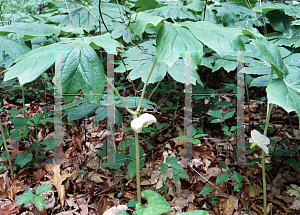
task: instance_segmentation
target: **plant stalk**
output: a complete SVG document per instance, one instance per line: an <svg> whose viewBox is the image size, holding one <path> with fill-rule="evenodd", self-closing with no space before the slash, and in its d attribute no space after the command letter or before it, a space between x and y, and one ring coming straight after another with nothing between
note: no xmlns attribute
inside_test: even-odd
<svg viewBox="0 0 300 215"><path fill-rule="evenodd" d="M11 175L12 183L14 180L14 175L12 163L9 151L7 145L4 132L3 130L2 121L0 117L0 125L1 135L2 135L5 148L7 155L7 156L9 163Z"/></svg>
<svg viewBox="0 0 300 215"><path fill-rule="evenodd" d="M267 198L266 185L266 181L265 164L265 153L263 149L262 152L262 170L263 188L263 199L264 211L264 215L267 215ZM267 113L266 122L264 130L264 135L267 136L268 127L269 123L270 117L273 107L274 104L267 104Z"/></svg>
<svg viewBox="0 0 300 215"><path fill-rule="evenodd" d="M140 176L140 165L139 148L139 144L138 133L136 132L134 132L135 140L136 157L136 176L137 192L137 202L140 203L141 203L141 193ZM137 115L135 115L133 119L136 119L137 117Z"/></svg>
<svg viewBox="0 0 300 215"><path fill-rule="evenodd" d="M106 75L105 76L109 85L114 88L114 90L116 94L120 99L123 105L128 112L133 116L133 120L137 118L139 111L141 107L147 85L148 82L155 66L157 58L157 56L155 56L154 61L148 75L143 87L141 96L139 104L136 110L137 111L133 111L128 108L125 103L118 91L113 85ZM141 194L140 175L140 165L139 148L139 144L138 133L134 131L135 140L136 160L136 173L137 193L137 202L140 203L141 203Z"/></svg>
<svg viewBox="0 0 300 215"><path fill-rule="evenodd" d="M155 66L157 58L157 56L155 56L154 61L150 70L147 78L144 84L144 85L141 96L139 105L138 106L136 110L136 113L138 113L141 107L143 98L144 98L145 91L147 86L147 84L149 80Z"/></svg>

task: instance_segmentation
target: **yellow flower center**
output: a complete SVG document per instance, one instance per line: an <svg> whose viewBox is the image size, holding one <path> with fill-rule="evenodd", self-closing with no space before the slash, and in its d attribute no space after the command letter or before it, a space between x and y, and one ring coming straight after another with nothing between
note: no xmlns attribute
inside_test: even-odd
<svg viewBox="0 0 300 215"><path fill-rule="evenodd" d="M257 145L255 144L257 143L253 142L250 147L252 149Z"/></svg>

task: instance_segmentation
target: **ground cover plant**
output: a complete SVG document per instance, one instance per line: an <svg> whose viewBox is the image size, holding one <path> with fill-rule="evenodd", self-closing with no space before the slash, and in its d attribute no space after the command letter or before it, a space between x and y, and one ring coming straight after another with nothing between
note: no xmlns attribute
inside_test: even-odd
<svg viewBox="0 0 300 215"><path fill-rule="evenodd" d="M300 158L299 154L300 76L299 52L300 42L300 5L298 1L277 2L193 0L188 1L134 0L111 1L107 0L26 0L12 1L0 0L0 86L1 90L0 187L0 214L137 214L297 214L299 210L300 187L299 178ZM62 135L62 140L57 137L58 124ZM243 163L239 163L238 155L242 152Z"/></svg>

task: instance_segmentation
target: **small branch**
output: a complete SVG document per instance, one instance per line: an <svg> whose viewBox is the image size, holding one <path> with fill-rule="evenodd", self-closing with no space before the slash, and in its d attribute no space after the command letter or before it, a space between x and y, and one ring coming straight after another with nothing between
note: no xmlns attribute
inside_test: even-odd
<svg viewBox="0 0 300 215"><path fill-rule="evenodd" d="M108 33L109 31L106 25L102 16L101 9L101 1L103 0L99 0L99 21L101 16L101 18L103 23L107 31ZM100 29L100 25L99 23L99 27Z"/></svg>
<svg viewBox="0 0 300 215"><path fill-rule="evenodd" d="M135 93L135 106L136 104L136 90L133 83L130 79L128 71L125 63L120 53L119 54L119 55L123 64L127 74L127 77L130 83L131 83Z"/></svg>
<svg viewBox="0 0 300 215"><path fill-rule="evenodd" d="M4 132L3 130L2 121L0 117L0 126L1 134L3 138L4 145L7 155L7 156L9 163L10 168L11 176L12 181L14 181L14 175L12 163L9 151L7 145Z"/></svg>
<svg viewBox="0 0 300 215"><path fill-rule="evenodd" d="M147 78L144 84L143 91L142 89L142 94L141 96L139 105L136 110L136 113L138 113L141 107L143 98L144 98L145 91L149 80L152 73L154 69L156 63L157 57L158 56L155 56L154 61L150 70Z"/></svg>
<svg viewBox="0 0 300 215"><path fill-rule="evenodd" d="M160 85L161 81L159 81L156 86L151 93L148 98L149 102L151 97L158 87Z"/></svg>
<svg viewBox="0 0 300 215"><path fill-rule="evenodd" d="M68 2L67 4L66 0L64 0L65 3L67 8L68 14L70 18L70 20L74 28L74 24L72 19L70 13L68 6Z"/></svg>
<svg viewBox="0 0 300 215"><path fill-rule="evenodd" d="M118 6L120 12L123 18L125 25L128 26L128 25L125 19L124 14L123 14L118 2L118 0L115 0ZM142 53L136 44L133 43L129 32L129 29L127 29L128 34L130 39L131 44L135 46L141 54L142 54Z"/></svg>
<svg viewBox="0 0 300 215"><path fill-rule="evenodd" d="M116 94L120 99L124 107L130 114L134 115L135 113L135 112L129 109L122 98L118 91L113 85L106 75L105 76L106 78L108 83L114 90Z"/></svg>
<svg viewBox="0 0 300 215"><path fill-rule="evenodd" d="M79 27L81 27L80 20L80 13L74 0L72 0L76 8L78 15L79 23ZM73 26L74 26L74 25L73 24Z"/></svg>

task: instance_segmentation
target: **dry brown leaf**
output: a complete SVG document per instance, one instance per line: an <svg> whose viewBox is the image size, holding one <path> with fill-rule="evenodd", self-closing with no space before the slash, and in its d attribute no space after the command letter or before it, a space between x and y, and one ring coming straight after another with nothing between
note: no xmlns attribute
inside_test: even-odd
<svg viewBox="0 0 300 215"><path fill-rule="evenodd" d="M6 174L2 174L1 176L0 174L0 198L4 198L4 200L7 196L8 198L7 192L9 188L9 180Z"/></svg>
<svg viewBox="0 0 300 215"><path fill-rule="evenodd" d="M105 181L101 178L101 174L97 173L89 173L87 176L88 179L97 183L102 183Z"/></svg>
<svg viewBox="0 0 300 215"><path fill-rule="evenodd" d="M175 127L177 131L177 136L176 134L177 138L179 136L184 136L184 130L178 125L175 126ZM174 139L173 140L175 143L175 147L179 145L183 145L184 144L184 140L180 140Z"/></svg>
<svg viewBox="0 0 300 215"><path fill-rule="evenodd" d="M38 169L38 171L34 172L33 171L34 178L38 181L39 181L43 178L46 173L46 171L42 169Z"/></svg>
<svg viewBox="0 0 300 215"><path fill-rule="evenodd" d="M80 208L82 213L80 214L84 215L88 215L88 202L86 201L82 198L78 199L77 198L77 202Z"/></svg>
<svg viewBox="0 0 300 215"><path fill-rule="evenodd" d="M126 210L128 208L127 205L117 205L119 206L115 206L111 208L110 208L103 213L103 215L116 215L122 210Z"/></svg>
<svg viewBox="0 0 300 215"><path fill-rule="evenodd" d="M64 185L62 185L62 182L67 178L71 176L73 174L69 173L64 175L60 175L60 165L49 165L51 168L54 174L53 176L53 180L52 184L56 187L58 193L62 206L64 205L65 191Z"/></svg>
<svg viewBox="0 0 300 215"><path fill-rule="evenodd" d="M12 200L14 200L14 195L25 190L21 185L22 184L18 181L20 180L15 180L11 186L7 191L8 197Z"/></svg>
<svg viewBox="0 0 300 215"><path fill-rule="evenodd" d="M227 199L223 199L223 202L222 199L218 205L219 207L220 212L221 211L223 211L222 215L232 215L234 211L238 209L238 198L233 196L229 196L229 198Z"/></svg>
<svg viewBox="0 0 300 215"><path fill-rule="evenodd" d="M254 198L258 196L260 196L260 195L263 191L261 187L256 184L252 183L252 186L250 183L245 185L245 190L247 194L248 192L249 197Z"/></svg>
<svg viewBox="0 0 300 215"><path fill-rule="evenodd" d="M22 206L16 207L17 206L17 202L11 202L10 204L3 206L0 205L1 207L0 211L0 215L9 215L20 214L19 212L19 208Z"/></svg>
<svg viewBox="0 0 300 215"><path fill-rule="evenodd" d="M190 204L188 203L193 203L194 199L195 199L195 195L194 195L193 191L187 190L182 190L178 195L179 196L175 199L174 203L175 207L177 207L181 209L182 209L188 206ZM175 193L177 194L177 192Z"/></svg>

